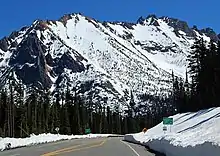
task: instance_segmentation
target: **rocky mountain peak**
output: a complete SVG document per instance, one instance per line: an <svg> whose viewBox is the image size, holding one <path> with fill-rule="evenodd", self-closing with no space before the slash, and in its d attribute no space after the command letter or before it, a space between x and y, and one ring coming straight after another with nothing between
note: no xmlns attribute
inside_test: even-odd
<svg viewBox="0 0 220 156"><path fill-rule="evenodd" d="M145 20L146 19L142 16L140 16L137 21L136 23L139 24L143 25Z"/></svg>
<svg viewBox="0 0 220 156"><path fill-rule="evenodd" d="M159 26L159 23L157 21L157 16L154 14L150 14L152 15L149 15L145 18L142 16L138 18L137 23L138 24L144 25L145 24L157 26Z"/></svg>
<svg viewBox="0 0 220 156"><path fill-rule="evenodd" d="M211 28L204 28L206 29L201 29L200 32L203 33L209 37L213 40L215 41L219 41L220 39L213 29Z"/></svg>
<svg viewBox="0 0 220 156"><path fill-rule="evenodd" d="M71 14L67 14L65 15L58 20L63 23L65 26L67 22L67 21L71 19L72 19L72 15Z"/></svg>
<svg viewBox="0 0 220 156"><path fill-rule="evenodd" d="M155 14L151 14L147 16L146 19L152 18L157 19L157 16Z"/></svg>
<svg viewBox="0 0 220 156"><path fill-rule="evenodd" d="M188 26L187 22L174 18L170 18L170 17L165 16L160 18L160 19L164 20L169 26L173 27L175 32L181 31L185 33L186 33L187 36L191 37L195 37L196 35L194 31Z"/></svg>
<svg viewBox="0 0 220 156"><path fill-rule="evenodd" d="M152 14L148 16L147 16L146 20L147 20L149 25L160 26L157 20L158 20L157 16L153 14Z"/></svg>
<svg viewBox="0 0 220 156"><path fill-rule="evenodd" d="M36 22L35 29L38 30L43 31L49 28L48 25L51 23L49 22L54 22L56 21L47 20L43 21L45 20L39 20Z"/></svg>
<svg viewBox="0 0 220 156"><path fill-rule="evenodd" d="M122 109L128 105L130 98L130 93L133 92L136 104L149 104L141 97L152 96L168 96L172 87L171 82L171 71L173 70L180 77L185 75L186 68L187 64L186 57L190 51L191 46L196 37L215 38L216 35L212 29L205 29L200 31L196 28L190 28L186 22L177 19L166 17L159 18L154 15L150 15L146 18L142 17L138 19L136 24L127 22L100 22L92 18L78 14L68 14L57 20L37 20L31 26L23 28L19 31L14 32L8 37L3 38L0 42L0 77L9 69L13 68L17 77L26 85L34 84L39 88L48 89L52 92L59 88L66 88L67 84L70 89L77 86L77 91L85 101L89 100L98 105L103 104L113 107L118 104Z"/></svg>

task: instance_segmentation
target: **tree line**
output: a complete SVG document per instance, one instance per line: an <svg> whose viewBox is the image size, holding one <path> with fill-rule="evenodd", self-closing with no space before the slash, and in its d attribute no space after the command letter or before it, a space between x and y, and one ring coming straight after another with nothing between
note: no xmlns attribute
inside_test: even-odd
<svg viewBox="0 0 220 156"><path fill-rule="evenodd" d="M198 110L211 108L212 107L220 107L220 44L213 41L207 42L202 38L196 40L194 44L191 48L191 51L187 58L189 63L188 66L188 70L186 73L186 77L184 82L173 75L173 93L174 105L178 108L178 112L198 111Z"/></svg>
<svg viewBox="0 0 220 156"><path fill-rule="evenodd" d="M220 43L215 43L214 41L206 42L202 39L196 40L188 57L188 66L185 79L182 79L176 76L172 72L172 92L166 96L162 96L152 95L145 93L138 97L141 102L137 104L134 99L132 91L130 94L130 101L126 110L120 110L117 104L112 108L106 106L93 103L92 99L86 100L78 94L76 88L65 88L65 90L57 88L57 89L53 94L48 90L40 90L33 85L28 87L23 85L21 81L17 82L14 78L15 76L13 72L10 72L7 83L0 91L0 136L5 137L26 137L33 133L35 134L46 133L57 133L55 129L58 127L60 134L85 134L85 129L90 128L92 133L113 133L122 134L139 132L145 127L150 128L161 122L163 118L178 113L193 111L197 111L203 109L220 106Z"/></svg>
<svg viewBox="0 0 220 156"><path fill-rule="evenodd" d="M175 109L172 104L172 100L169 98L163 98L145 94L143 94L141 98L143 101L147 101L153 105L150 108L148 104L136 105L132 91L129 103L126 110L120 110L118 105L115 105L113 109L108 106L98 105L92 102L92 99L85 101L77 92L77 88L66 88L65 91L58 89L52 94L49 90L40 90L33 85L28 87L24 86L21 81L17 82L14 78L14 73L11 71L8 83L0 92L0 136L5 137L25 137L30 136L30 134L52 133L56 134L57 133L56 129L58 126L60 134L85 134L85 129L91 129L91 133L98 133L123 134L139 132L145 127L150 128L161 122L163 117L175 114Z"/></svg>
<svg viewBox="0 0 220 156"><path fill-rule="evenodd" d="M146 115L139 114L139 109L136 105L132 96L127 110L122 112L117 105L112 108L105 106L94 104L91 99L86 101L77 94L76 88L71 88L71 90L67 87L64 92L58 89L55 93L51 94L49 90L40 90L33 85L28 87L24 86L21 81L17 82L14 78L14 73L11 71L8 82L0 92L0 136L5 137L26 137L31 135L29 134L53 133L57 133L55 129L58 127L60 134L85 134L85 129L90 128L92 133L107 133L114 134L112 133L121 134L132 133L140 131L146 126L151 127L156 124L159 120L152 119L150 114Z"/></svg>

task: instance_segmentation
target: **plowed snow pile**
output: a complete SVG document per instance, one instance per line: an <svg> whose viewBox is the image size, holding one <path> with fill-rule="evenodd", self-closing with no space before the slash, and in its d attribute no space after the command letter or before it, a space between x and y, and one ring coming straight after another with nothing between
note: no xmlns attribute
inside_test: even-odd
<svg viewBox="0 0 220 156"><path fill-rule="evenodd" d="M174 119L174 123L171 129L171 133L169 127L166 133L163 132L163 122L154 127L150 129L145 133L129 134L125 136L125 140L136 142L149 146L152 149L163 153L169 156L208 156L206 155L215 156L219 156L220 154L220 108L213 108L204 110L194 113L190 113L178 114L171 117Z"/></svg>
<svg viewBox="0 0 220 156"><path fill-rule="evenodd" d="M53 142L61 140L65 140L78 139L90 138L105 137L114 136L114 134L97 134L79 135L66 135L52 134L48 133L50 134L42 134L36 135L32 134L30 137L26 138L1 138L0 136L0 150L2 150L2 151L6 149L7 144L11 143L11 147L9 148L14 148L27 146L40 144L45 143Z"/></svg>

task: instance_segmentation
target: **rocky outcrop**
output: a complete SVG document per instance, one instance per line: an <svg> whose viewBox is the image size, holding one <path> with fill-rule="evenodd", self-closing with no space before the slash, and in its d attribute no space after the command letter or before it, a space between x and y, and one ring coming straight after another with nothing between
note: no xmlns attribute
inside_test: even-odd
<svg viewBox="0 0 220 156"><path fill-rule="evenodd" d="M179 20L179 19L172 18L166 17L161 17L161 19L163 19L169 26L173 27L176 32L178 32L180 30L186 33L187 36L191 37L195 37L196 35L194 31L188 26L187 22Z"/></svg>
<svg viewBox="0 0 220 156"><path fill-rule="evenodd" d="M188 25L187 22L174 18L166 17L168 16L163 16L158 18L156 15L152 14L150 15L149 15L145 18L142 16L138 18L137 23L138 24L145 25L143 24L148 23L150 25L159 26L159 24L157 20L160 19L166 22L169 26L174 28L174 33L179 37L180 35L179 30L184 32L189 37L196 37L196 34L194 30L195 30L201 34L204 34L209 37L213 40L215 41L219 41L220 39L220 34L218 35L215 33L213 29L209 28L202 29L200 30L195 26L194 25L191 29Z"/></svg>
<svg viewBox="0 0 220 156"><path fill-rule="evenodd" d="M85 68L83 64L79 61L74 60L68 53L64 53L60 59L57 63L57 66L55 70L56 73L60 73L64 72L65 67L66 69L70 69L71 71L75 73L76 72L81 72L85 70Z"/></svg>
<svg viewBox="0 0 220 156"><path fill-rule="evenodd" d="M138 24L139 24L143 25L145 20L146 19L142 16L138 18L137 23Z"/></svg>
<svg viewBox="0 0 220 156"><path fill-rule="evenodd" d="M36 85L41 87L42 88L48 88L50 87L52 83L50 79L47 74L46 65L46 60L44 56L45 50L46 52L45 47L41 44L36 35L37 34L31 33L24 40L20 45L13 53L11 58L9 62L9 65L14 67L15 69L16 74L22 79L24 83L29 84L36 84Z"/></svg>
<svg viewBox="0 0 220 156"><path fill-rule="evenodd" d="M9 43L8 45L8 40L5 36L4 38L0 40L0 49L4 51L7 51L8 49Z"/></svg>
<svg viewBox="0 0 220 156"><path fill-rule="evenodd" d="M144 24L147 20L149 25L159 26L159 24L157 20L157 16L153 14L149 15L148 14L147 18L142 17L144 16L139 17L138 21L137 19L137 24L139 24L144 25Z"/></svg>
<svg viewBox="0 0 220 156"><path fill-rule="evenodd" d="M157 20L157 16L153 14L151 16L150 14L147 18L149 25L152 25L158 27L156 26L160 26Z"/></svg>
<svg viewBox="0 0 220 156"><path fill-rule="evenodd" d="M202 33L203 33L209 37L214 41L219 41L220 39L216 33L215 33L213 29L209 28L206 28L199 31Z"/></svg>

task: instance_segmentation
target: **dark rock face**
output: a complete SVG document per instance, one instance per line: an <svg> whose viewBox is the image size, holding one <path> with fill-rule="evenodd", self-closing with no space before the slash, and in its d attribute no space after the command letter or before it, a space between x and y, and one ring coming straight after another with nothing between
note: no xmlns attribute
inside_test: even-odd
<svg viewBox="0 0 220 156"><path fill-rule="evenodd" d="M17 31L15 31L11 33L9 37L10 39L14 38L13 39L19 35L19 32Z"/></svg>
<svg viewBox="0 0 220 156"><path fill-rule="evenodd" d="M79 61L75 61L71 56L68 55L70 54L65 53L65 55L64 53L58 62L57 61L57 66L55 70L56 73L62 73L64 70L64 68L71 69L73 73L74 72L81 72L85 70L85 69L84 65L80 62Z"/></svg>
<svg viewBox="0 0 220 156"><path fill-rule="evenodd" d="M67 21L72 18L70 14L67 14L63 16L59 21L60 21L65 25L66 25Z"/></svg>
<svg viewBox="0 0 220 156"><path fill-rule="evenodd" d="M8 49L8 45L9 47L8 43L8 39L5 37L1 40L0 41L0 49L6 52Z"/></svg>
<svg viewBox="0 0 220 156"><path fill-rule="evenodd" d="M54 66L54 61L50 53L48 53L45 57L46 61L49 66Z"/></svg>
<svg viewBox="0 0 220 156"><path fill-rule="evenodd" d="M37 30L43 31L48 28L47 23L48 25L48 21L46 21L38 20L38 23L35 28Z"/></svg>
<svg viewBox="0 0 220 156"><path fill-rule="evenodd" d="M198 29L196 25L193 25L192 29L198 31Z"/></svg>
<svg viewBox="0 0 220 156"><path fill-rule="evenodd" d="M219 38L216 33L215 33L213 29L209 28L204 29L200 30L200 32L205 34L209 37L214 41L218 41L219 39Z"/></svg>
<svg viewBox="0 0 220 156"><path fill-rule="evenodd" d="M43 70L39 67L41 66L35 66L37 65L31 66L31 67L25 64L20 70L20 68L16 68L16 73L21 79L25 84L32 84L38 87L44 89L42 88L47 88L51 87L51 83L52 83L48 76L44 73L46 71L40 71Z"/></svg>
<svg viewBox="0 0 220 156"><path fill-rule="evenodd" d="M40 56L40 53L44 53L46 51L43 48L43 47L38 40L37 36L34 34L29 34L29 35L20 45L17 49L17 50L13 52L13 56L11 60L10 59L10 64L14 64L16 63L21 65L26 63L30 63L31 64L37 62L38 56Z"/></svg>
<svg viewBox="0 0 220 156"><path fill-rule="evenodd" d="M218 35L212 30L214 29L208 28L200 30L195 26L194 25L191 29L188 25L187 22L179 20L180 19L170 18L165 16L161 16L163 17L158 18L161 19L167 23L170 26L174 28L174 33L178 36L180 35L178 31L180 30L184 32L185 32L188 37L196 37L196 34L194 30L198 31L201 35L203 33L209 37L213 40L215 41L219 41L220 39L220 35ZM141 16L137 21L137 25L138 24L144 25L144 23L147 19L149 23L151 25L157 26L160 26L157 20L158 19L157 16L153 14L148 16L147 17L146 19Z"/></svg>
<svg viewBox="0 0 220 156"><path fill-rule="evenodd" d="M145 20L143 17L144 16L142 16L138 18L137 23L138 24L139 24L143 25Z"/></svg>
<svg viewBox="0 0 220 156"><path fill-rule="evenodd" d="M28 33L28 36L18 45L16 45L16 49L12 50L12 55L9 61L9 65L14 69L17 76L22 80L24 84L32 84L40 88L50 88L52 84L53 83L48 75L49 74L54 77L60 75L63 71L64 73L64 68L69 69L73 72L80 72L85 70L85 69L84 65L80 62L85 58L80 57L77 53L78 52L73 51L74 55L76 52L75 59L72 58L70 54L72 52L68 51L65 53L59 58L60 57L54 58L52 58L51 54L47 52L47 48L45 47L37 36L35 32L31 32L33 33ZM2 41L3 49L7 50L7 39L3 40ZM16 36L18 34L14 34L13 36L15 35ZM45 57L46 52L47 54Z"/></svg>
<svg viewBox="0 0 220 156"><path fill-rule="evenodd" d="M29 84L37 84L35 83L41 84L43 88L44 87L46 88L50 87L52 83L50 79L47 74L46 64L46 60L44 56L45 51L44 47L39 41L36 35L34 34L29 34L29 35L20 45L13 53L10 62L9 60L9 65L14 66L16 74L22 79L24 83Z"/></svg>
<svg viewBox="0 0 220 156"><path fill-rule="evenodd" d="M157 19L157 16L155 14L151 14L147 16L147 19L152 18Z"/></svg>
<svg viewBox="0 0 220 156"><path fill-rule="evenodd" d="M189 27L187 23L187 22L179 20L174 18L162 17L163 20L167 23L168 23L169 26L173 27L176 31L176 32L180 30L186 33L187 36L191 37L195 37L196 35L194 31L190 28Z"/></svg>
<svg viewBox="0 0 220 156"><path fill-rule="evenodd" d="M20 31L24 31L30 28L27 26L23 27L22 27Z"/></svg>
<svg viewBox="0 0 220 156"><path fill-rule="evenodd" d="M126 28L130 29L134 29L133 26L134 24L133 23L123 22L122 21L121 25Z"/></svg>
<svg viewBox="0 0 220 156"><path fill-rule="evenodd" d="M150 24L150 25L159 26L160 26L155 15L148 16L150 17L149 19L150 21L149 20Z"/></svg>
<svg viewBox="0 0 220 156"><path fill-rule="evenodd" d="M214 41L218 41L219 39L219 38L215 32L212 30L214 29L208 28L200 30L195 26L192 27L194 28L190 28L187 23L187 22L176 19L175 18L161 17L164 21L168 23L168 25L174 28L174 32L178 35L178 31L180 30L186 33L187 36L191 37L195 37L196 35L194 31L192 30L195 30L199 32L200 34L204 34L203 33L209 37Z"/></svg>
<svg viewBox="0 0 220 156"><path fill-rule="evenodd" d="M159 23L157 21L157 16L153 14L149 15L148 15L146 19L141 16L137 21L137 24L139 24L143 25L144 23L144 21L149 20L150 20L149 23L150 25L159 26Z"/></svg>
<svg viewBox="0 0 220 156"><path fill-rule="evenodd" d="M126 40L129 40L133 38L133 34L131 33L125 32L125 34L126 35L120 36Z"/></svg>

